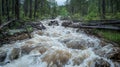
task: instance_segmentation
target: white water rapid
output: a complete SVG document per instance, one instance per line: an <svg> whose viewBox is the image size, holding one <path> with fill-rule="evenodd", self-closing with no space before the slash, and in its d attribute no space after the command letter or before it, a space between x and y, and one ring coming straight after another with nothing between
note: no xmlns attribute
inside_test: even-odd
<svg viewBox="0 0 120 67"><path fill-rule="evenodd" d="M56 20L58 21L60 25L58 26L48 26L48 24L50 20L46 20L40 21L45 25L46 29L47 30L38 30L31 33L32 37L31 39L21 40L23 41L17 41L16 43L10 44L6 44L2 47L0 49L1 49L7 52L7 57L4 62L10 62L0 66L1 67L100 67L103 65L99 66L99 65L103 63L100 62L104 62L106 66L111 67L116 67L112 60L106 58L105 54L111 51L112 51L112 49L113 45L109 43L104 43L105 45L104 47L103 44L100 39L94 36L91 36L86 34L82 31L78 31L76 32L77 29L71 28L66 28L61 26L62 21L61 21L57 18ZM19 58L15 60L11 60L9 56L14 48L19 49L20 49L19 54Z"/></svg>

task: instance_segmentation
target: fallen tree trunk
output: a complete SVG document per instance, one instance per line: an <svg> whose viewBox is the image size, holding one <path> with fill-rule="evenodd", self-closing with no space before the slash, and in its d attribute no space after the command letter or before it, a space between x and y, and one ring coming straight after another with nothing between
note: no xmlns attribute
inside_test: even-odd
<svg viewBox="0 0 120 67"><path fill-rule="evenodd" d="M88 23L82 23L85 25L113 25L120 24L120 20L91 20L93 21L88 21Z"/></svg>
<svg viewBox="0 0 120 67"><path fill-rule="evenodd" d="M111 22L120 21L120 20L88 20L90 21L86 21L91 23L102 22L107 22L105 23Z"/></svg>
<svg viewBox="0 0 120 67"><path fill-rule="evenodd" d="M110 24L114 25L113 24L117 25L115 24L120 24L120 21L113 21L115 22L104 23L106 22L102 23L99 24L103 25L112 25Z"/></svg>
<svg viewBox="0 0 120 67"><path fill-rule="evenodd" d="M109 25L94 25L96 26L92 25L86 25L79 23L74 23L68 24L69 22L68 23L66 22L61 23L64 24L61 26L68 27L78 28L91 29L104 29L113 30L120 31L120 27L113 26ZM66 26L66 24L67 24L67 25Z"/></svg>
<svg viewBox="0 0 120 67"><path fill-rule="evenodd" d="M94 29L102 29L115 30L120 31L120 28L118 27L110 26L106 25L108 26L82 26L78 27L81 28Z"/></svg>

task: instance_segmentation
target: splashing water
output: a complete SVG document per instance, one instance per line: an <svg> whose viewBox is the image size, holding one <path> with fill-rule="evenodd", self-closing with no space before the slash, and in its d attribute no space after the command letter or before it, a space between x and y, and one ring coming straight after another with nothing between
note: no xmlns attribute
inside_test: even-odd
<svg viewBox="0 0 120 67"><path fill-rule="evenodd" d="M97 67L96 64L97 61L102 59L104 61L109 64L110 64L110 67L115 67L113 62L111 60L104 57L102 57L96 54L95 51L99 50L100 48L102 52L102 48L104 52L106 52L111 49L108 48L108 49L102 46L100 42L101 42L98 38L91 36L89 36L81 31L77 32L76 33L76 29L70 28L65 28L61 26L48 26L48 24L49 20L45 20L41 22L46 26L47 29L45 30L34 31L31 35L32 35L32 39L29 39L21 41L17 41L16 43L12 44L7 44L2 47L0 47L8 52L8 55L5 61L5 62L9 60L10 62L3 66L0 67ZM20 48L21 50L19 54L20 54L19 58L16 60L10 61L9 57L8 57L10 53L11 49L13 49L14 48ZM60 25L62 21L61 22L57 17L57 22L58 20ZM108 43L107 45L109 45ZM110 48L112 48L111 46Z"/></svg>

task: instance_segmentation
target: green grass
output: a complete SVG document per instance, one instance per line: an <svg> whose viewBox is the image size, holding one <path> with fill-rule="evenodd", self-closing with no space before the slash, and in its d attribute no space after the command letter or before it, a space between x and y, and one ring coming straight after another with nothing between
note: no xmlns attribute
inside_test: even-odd
<svg viewBox="0 0 120 67"><path fill-rule="evenodd" d="M104 38L113 42L115 42L119 44L120 46L120 32L107 30L95 30L95 33L100 34L100 36Z"/></svg>

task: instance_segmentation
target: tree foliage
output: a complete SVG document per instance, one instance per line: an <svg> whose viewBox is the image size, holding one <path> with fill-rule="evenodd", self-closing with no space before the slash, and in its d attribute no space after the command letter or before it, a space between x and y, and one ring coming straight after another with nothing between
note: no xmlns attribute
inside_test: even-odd
<svg viewBox="0 0 120 67"><path fill-rule="evenodd" d="M57 16L57 6L58 6L56 1L54 0L0 0L0 22L2 22L2 23L6 21L8 21L15 18L18 19L24 20L28 19L29 20L42 19L44 17L48 17Z"/></svg>
<svg viewBox="0 0 120 67"><path fill-rule="evenodd" d="M99 17L101 19L116 19L114 18L119 19L120 17L119 15L118 17L118 13L120 13L120 6L119 8L120 4L119 5L120 1L120 0L67 0L66 3L66 8L69 13L73 16L76 14L78 14L82 16L88 17L89 18L93 17L93 19L97 17Z"/></svg>

